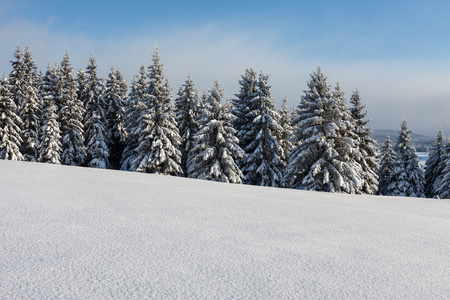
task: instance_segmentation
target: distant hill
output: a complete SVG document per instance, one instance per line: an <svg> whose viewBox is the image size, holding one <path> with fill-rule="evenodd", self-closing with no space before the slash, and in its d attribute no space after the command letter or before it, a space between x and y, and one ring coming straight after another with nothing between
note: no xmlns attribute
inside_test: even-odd
<svg viewBox="0 0 450 300"><path fill-rule="evenodd" d="M411 137L414 144L416 148L417 152L428 152L433 144L435 138L424 135L412 133ZM379 148L384 142L388 133L394 145L399 135L399 130L374 130L371 137L377 141Z"/></svg>

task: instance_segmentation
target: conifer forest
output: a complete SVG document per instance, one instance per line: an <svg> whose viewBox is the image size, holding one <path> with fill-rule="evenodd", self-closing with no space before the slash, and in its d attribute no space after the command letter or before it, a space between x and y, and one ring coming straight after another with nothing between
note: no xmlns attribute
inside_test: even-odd
<svg viewBox="0 0 450 300"><path fill-rule="evenodd" d="M347 101L339 84L331 86L320 66L313 72L295 109L288 110L287 99L283 99L281 107L277 108L271 95L270 76L249 67L238 79L240 89L233 99L225 100L222 85L216 80L208 91L199 94L190 75L174 96L156 48L149 67L142 66L128 85L119 70L112 68L107 78L98 77L96 57L91 56L85 69L74 70L67 52L59 65L47 67L45 73L39 72L28 47L22 49L18 46L11 61L12 71L0 81L0 159L25 161L160 174L231 183L353 194L372 194L396 196L450 198L450 144L442 131L438 132L424 168L420 165L406 120L402 122L398 139L393 142L388 135L380 150L371 136L372 132L361 92L357 88Z"/></svg>

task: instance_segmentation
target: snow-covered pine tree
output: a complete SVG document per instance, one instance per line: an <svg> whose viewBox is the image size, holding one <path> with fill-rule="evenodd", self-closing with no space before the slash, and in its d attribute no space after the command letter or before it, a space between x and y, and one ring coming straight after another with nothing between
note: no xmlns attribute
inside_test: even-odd
<svg viewBox="0 0 450 300"><path fill-rule="evenodd" d="M39 156L38 161L41 162L56 164L60 164L60 158L62 151L60 125L58 121L57 108L55 100L59 95L57 88L58 79L55 75L55 68L51 69L49 65L48 68L42 80L41 93L43 108L43 113L42 126L40 132L40 137L41 143L39 149Z"/></svg>
<svg viewBox="0 0 450 300"><path fill-rule="evenodd" d="M448 143L443 131L439 130L432 147L429 153L429 156L425 164L425 195L430 198L437 196L437 191L440 185L440 181L442 180L444 170L446 165L445 160L448 154L446 151L446 147Z"/></svg>
<svg viewBox="0 0 450 300"><path fill-rule="evenodd" d="M102 96L103 90L103 84L97 74L96 58L92 55L89 60L86 70L86 80L81 95L81 100L84 104L85 112L84 119L86 153L87 152L85 163L88 167L101 168L109 168L110 164L108 159L109 155L107 130L106 125L107 124L104 109L104 105Z"/></svg>
<svg viewBox="0 0 450 300"><path fill-rule="evenodd" d="M378 179L379 182L378 187L378 195L391 195L391 190L390 192L389 187L392 182L392 175L395 165L394 165L397 160L397 155L395 154L389 134L387 134L385 142L382 147L380 155L380 166L377 171Z"/></svg>
<svg viewBox="0 0 450 300"><path fill-rule="evenodd" d="M20 135L20 126L23 124L20 118L16 113L17 108L14 100L14 96L11 90L12 88L8 79L4 77L0 83L0 159L9 160L22 160L24 159L20 151L20 145L22 141Z"/></svg>
<svg viewBox="0 0 450 300"><path fill-rule="evenodd" d="M78 85L74 76L72 67L70 63L70 58L68 53L66 52L61 63L59 78L59 96L56 103L57 108L60 109L59 120L61 128L62 142L62 148L61 163L65 165L78 166L83 165L86 155L86 148L84 144L83 115L84 111L83 104L78 96Z"/></svg>
<svg viewBox="0 0 450 300"><path fill-rule="evenodd" d="M240 88L240 92L234 96L238 97L232 100L233 108L232 112L235 117L233 124L234 127L237 132L237 137L239 140L239 144L242 149L244 149L252 142L252 138L246 134L247 132L252 130L253 125L252 124L253 119L247 115L249 112L255 109L252 105L251 101L257 96L257 92L258 77L256 71L252 68L250 68L245 71L244 75L241 75L241 79L239 81Z"/></svg>
<svg viewBox="0 0 450 300"><path fill-rule="evenodd" d="M179 131L181 138L181 143L180 147L182 156L181 157L181 164L184 174L188 177L187 168L187 160L188 154L193 147L194 137L200 127L198 123L200 111L198 93L194 86L194 84L189 75L186 81L179 89L178 96L175 100L176 121L177 121Z"/></svg>
<svg viewBox="0 0 450 300"><path fill-rule="evenodd" d="M16 106L17 113L19 113L19 109L23 100L22 100L24 96L23 93L25 91L24 84L25 75L24 70L23 55L19 45L17 45L14 55L14 60L10 61L12 65L13 70L11 72L9 76L9 84L11 88L11 92L13 95L14 102Z"/></svg>
<svg viewBox="0 0 450 300"><path fill-rule="evenodd" d="M35 62L33 61L32 54L26 46L23 57L23 84L21 94L21 101L19 109L19 114L23 122L21 134L22 139L21 152L25 160L30 161L37 161L39 154L39 134L41 118L41 112L40 101L38 97L39 93L39 76Z"/></svg>
<svg viewBox="0 0 450 300"><path fill-rule="evenodd" d="M149 72L148 77L149 79L148 90L144 97L146 102L146 107L141 113L139 120L139 145L136 151L137 156L134 162L139 172L154 173L169 175L179 175L183 172L180 165L181 161L181 153L179 149L181 139L176 122L171 89L167 81L163 83L164 80L163 67L160 63L160 59L157 46L153 58L153 63L148 69Z"/></svg>
<svg viewBox="0 0 450 300"><path fill-rule="evenodd" d="M367 175L362 168L362 163L364 159L363 155L360 150L360 140L356 129L356 125L351 112L346 103L345 96L338 81L335 87L333 94L337 111L334 122L337 126L336 135L334 138L335 149L338 154L338 159L345 163L346 168L342 168L340 171L344 177L351 185L351 189L350 193L354 193L358 194L367 193L371 194L374 192L369 192L363 188L368 185L365 181L365 176ZM337 168L340 167L338 162ZM358 176L354 175L358 172ZM377 188L377 186L372 188Z"/></svg>
<svg viewBox="0 0 450 300"><path fill-rule="evenodd" d="M443 153L444 151L442 166L443 164L443 170L441 175L437 178L435 186L437 196L442 199L449 199L450 197L450 144L448 143L444 146Z"/></svg>
<svg viewBox="0 0 450 300"><path fill-rule="evenodd" d="M287 97L282 100L281 108L279 111L280 119L279 123L281 128L282 128L280 137L279 138L279 143L282 149L283 149L283 153L282 157L281 157L286 164L287 165L289 161L289 154L293 147L291 140L293 133L293 128L291 125L292 117L292 113L288 110L287 105Z"/></svg>
<svg viewBox="0 0 450 300"><path fill-rule="evenodd" d="M138 167L132 163L136 160L136 150L139 145L139 123L138 121L142 112L146 109L144 97L148 91L147 75L144 66L141 66L140 71L140 75L133 78L131 85L131 89L126 101L124 116L124 126L126 134L126 146L122 154L121 163L121 170L135 171Z"/></svg>
<svg viewBox="0 0 450 300"><path fill-rule="evenodd" d="M223 97L223 90L218 82L219 81L215 81L207 99L200 124L200 128L195 137L194 148L190 151L188 161L188 171L189 177L193 178L223 182L236 183L242 183L243 174L235 161L243 158L245 154L238 144L238 140L235 135L236 131L233 127L232 122L234 117L229 111L229 106L221 106L221 100Z"/></svg>
<svg viewBox="0 0 450 300"><path fill-rule="evenodd" d="M366 194L374 194L378 188L378 176L376 171L379 167L378 160L379 151L376 145L376 141L371 137L372 129L366 126L370 121L371 119L365 120L368 111L364 111L365 107L362 103L360 94L358 89L357 89L352 95L349 102L353 105L350 109L351 115L354 122L354 132L358 141L359 151L361 154L361 160L358 161L361 166L363 183L362 188L362 192Z"/></svg>
<svg viewBox="0 0 450 300"><path fill-rule="evenodd" d="M127 86L122 74L118 69L116 70L112 67L105 84L106 88L103 97L103 102L105 103L106 111L106 117L108 130L109 142L109 152L110 154L109 159L112 169L120 169L120 163L123 151L125 147L125 142L126 134L124 126L125 100L126 101Z"/></svg>
<svg viewBox="0 0 450 300"><path fill-rule="evenodd" d="M294 132L293 143L300 144L291 151L288 166L285 171L284 182L292 188L306 189L320 191L352 193L359 193L361 188L361 182L359 165L354 161L353 156L358 152L353 139L342 134L348 132L350 120L348 116L349 112L341 110L345 106L338 91L333 92L327 82L326 77L318 66L317 71L311 75L311 79L308 83L308 87L298 107L298 116L293 120Z"/></svg>
<svg viewBox="0 0 450 300"><path fill-rule="evenodd" d="M404 120L401 125L401 130L394 150L397 154L397 159L394 163L394 168L392 174L392 183L388 188L390 195L398 196L419 197L424 196L424 174L422 169L419 164L419 160L416 154L415 146L411 144L411 135L412 131L408 130L408 126L406 120Z"/></svg>
<svg viewBox="0 0 450 300"><path fill-rule="evenodd" d="M246 131L246 137L250 138L251 142L243 149L246 153L246 157L241 160L241 170L244 175L244 183L254 185L279 187L282 179L285 163L282 159L283 151L278 142L277 138L281 135L282 129L278 122L280 118L271 95L270 87L268 83L269 76L261 73L258 80L256 92L254 98L250 100L250 111L246 114L250 122L243 127Z"/></svg>

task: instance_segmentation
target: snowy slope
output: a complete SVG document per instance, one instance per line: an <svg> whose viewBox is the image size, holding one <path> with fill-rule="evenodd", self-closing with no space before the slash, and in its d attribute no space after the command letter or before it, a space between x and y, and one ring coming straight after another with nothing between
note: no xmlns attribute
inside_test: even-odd
<svg viewBox="0 0 450 300"><path fill-rule="evenodd" d="M0 161L0 299L221 299L228 298L251 299L450 299L450 201L444 200L354 196L227 184L164 176L21 162Z"/></svg>

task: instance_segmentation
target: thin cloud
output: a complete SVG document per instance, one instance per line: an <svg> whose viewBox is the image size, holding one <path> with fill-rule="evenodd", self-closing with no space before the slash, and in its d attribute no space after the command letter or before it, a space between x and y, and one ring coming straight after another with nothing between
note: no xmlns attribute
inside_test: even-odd
<svg viewBox="0 0 450 300"><path fill-rule="evenodd" d="M186 78L190 74L200 92L210 88L215 79L219 79L225 88L226 98L232 98L239 90L238 81L246 68L251 67L270 75L273 97L279 105L283 97L287 97L291 108L297 106L311 74L319 64L328 76L329 82L333 87L338 80L348 99L357 86L369 111L369 116L372 120L371 126L377 129L397 129L402 120L406 117L411 129L419 133L433 134L440 128L450 131L450 121L445 113L449 111L450 85L450 65L441 62L405 60L395 61L367 61L361 60L354 62L333 61L328 58L305 54L299 44L288 47L278 45L275 31L262 40L252 31L225 30L213 24L205 27L187 28L152 36L127 36L114 40L95 40L84 35L68 35L51 29L52 20L50 18L45 26L30 22L14 21L0 26L0 73L10 74L11 68L10 62L18 42L23 47L28 44L41 71L45 71L47 64L60 62L65 52L69 51L74 66L76 70L86 66L90 55L94 53L98 60L100 75L106 77L112 65L120 69L128 81L137 74L141 65L150 66L156 40L160 48L161 61L175 93Z"/></svg>

